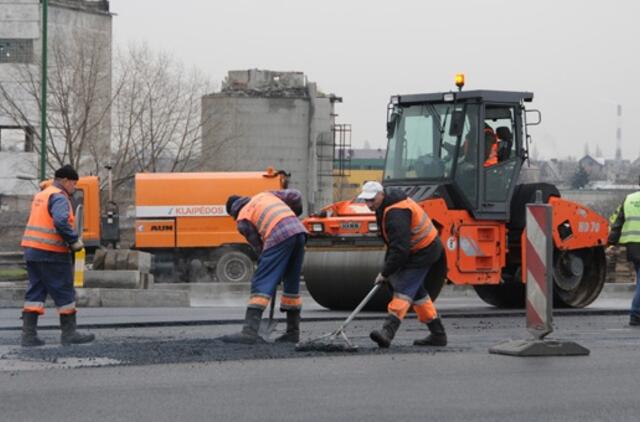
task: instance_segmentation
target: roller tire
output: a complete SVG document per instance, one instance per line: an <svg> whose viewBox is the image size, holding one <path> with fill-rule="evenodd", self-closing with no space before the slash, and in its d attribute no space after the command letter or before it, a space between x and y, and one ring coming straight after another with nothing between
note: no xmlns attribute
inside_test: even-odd
<svg viewBox="0 0 640 422"><path fill-rule="evenodd" d="M511 200L510 211L510 219L507 223L507 228L511 231L521 231L526 225L526 204L535 202L536 191L540 190L542 194L542 199L543 203L548 203L550 197L560 197L561 195L556 186L546 183L535 183L531 184L521 184L516 186Z"/></svg>
<svg viewBox="0 0 640 422"><path fill-rule="evenodd" d="M487 304L503 309L512 309L524 307L526 287L524 284L517 284L486 285L478 285L474 286L474 289L480 298Z"/></svg>
<svg viewBox="0 0 640 422"><path fill-rule="evenodd" d="M562 253L558 250L554 250L553 287L554 294L553 301L553 307L570 308L582 308L588 306L598 297L602 290L606 279L606 260L603 246L572 251L580 256L585 266L584 273L574 288L562 288L566 284L558 278L562 277L557 270L558 260ZM499 308L524 308L526 298L526 285L520 282L518 277L507 277L507 281L499 285L479 285L474 288L479 297L486 303Z"/></svg>
<svg viewBox="0 0 640 422"><path fill-rule="evenodd" d="M560 251L554 250L554 306L566 308L582 308L587 306L597 299L603 288L606 280L606 260L604 247L595 247L576 250L569 252L578 255L584 264L584 271L579 281L578 285L574 288L563 288L563 283L557 278L561 277L557 267L558 260L560 256Z"/></svg>

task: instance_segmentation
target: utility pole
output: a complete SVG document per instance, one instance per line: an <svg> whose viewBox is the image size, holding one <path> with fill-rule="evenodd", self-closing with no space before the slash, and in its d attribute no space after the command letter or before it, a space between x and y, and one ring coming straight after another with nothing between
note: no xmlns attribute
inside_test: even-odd
<svg viewBox="0 0 640 422"><path fill-rule="evenodd" d="M41 132L40 155L40 180L43 181L46 177L46 140L47 102L47 88L48 66L47 62L48 26L48 0L42 0L42 48L41 57L42 61L41 76L41 120L40 125Z"/></svg>
<svg viewBox="0 0 640 422"><path fill-rule="evenodd" d="M615 158L618 162L622 160L621 146L622 146L622 104L616 104L617 111L616 134L616 145Z"/></svg>

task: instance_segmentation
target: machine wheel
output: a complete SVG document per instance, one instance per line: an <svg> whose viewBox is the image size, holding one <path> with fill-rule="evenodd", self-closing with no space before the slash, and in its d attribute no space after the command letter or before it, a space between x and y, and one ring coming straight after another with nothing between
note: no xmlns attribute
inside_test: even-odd
<svg viewBox="0 0 640 422"><path fill-rule="evenodd" d="M303 274L307 290L315 301L322 306L334 310L353 310L373 287L373 282L384 259L384 250L346 250L339 251L322 249L318 250L308 249L305 255ZM429 274L425 287L434 301L438 296L444 284L447 270L445 254L443 258L435 264ZM379 291L364 309L371 311L385 311L393 293L387 287Z"/></svg>
<svg viewBox="0 0 640 422"><path fill-rule="evenodd" d="M514 275L503 274L503 283L496 285L473 285L474 289L481 299L488 304L500 308L524 308L526 291L526 285L521 282L520 269L517 269Z"/></svg>
<svg viewBox="0 0 640 422"><path fill-rule="evenodd" d="M506 223L510 234L512 233L517 236L516 240L519 239L520 231L526 226L526 204L535 202L535 195L537 190L541 190L543 203L548 203L550 197L559 197L561 196L558 190L554 185L546 183L535 183L533 184L521 184L516 186L511 200L510 211L510 220Z"/></svg>
<svg viewBox="0 0 640 422"><path fill-rule="evenodd" d="M606 260L604 247L596 247L569 251L554 250L553 276L554 282L554 306L580 308L587 306L595 300L601 292L605 282L606 274Z"/></svg>
<svg viewBox="0 0 640 422"><path fill-rule="evenodd" d="M249 283L254 273L254 262L249 256L240 250L228 248L225 248L216 255L220 256L217 260L215 271L218 282Z"/></svg>
<svg viewBox="0 0 640 422"><path fill-rule="evenodd" d="M554 284L554 307L582 308L593 302L599 295L604 285L606 274L606 260L603 246L570 251L554 250L553 276ZM505 276L504 284L496 285L482 285L474 286L475 291L482 300L491 305L501 308L520 308L524 307L526 295L526 285L520 282L519 269L513 277Z"/></svg>

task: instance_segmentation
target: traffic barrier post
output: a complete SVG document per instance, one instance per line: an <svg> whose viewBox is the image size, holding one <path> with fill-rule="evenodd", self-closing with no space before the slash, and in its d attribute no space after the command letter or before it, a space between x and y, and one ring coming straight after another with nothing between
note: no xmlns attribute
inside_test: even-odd
<svg viewBox="0 0 640 422"><path fill-rule="evenodd" d="M536 204L526 204L526 230L523 243L524 253L524 266L522 274L526 281L526 327L533 338L525 340L510 340L499 344L489 349L489 353L517 356L567 356L588 355L590 351L574 342L544 339L547 335L553 332L552 320L553 310L553 280L552 276L553 262L552 217L552 207L547 204L543 204L541 192L536 191Z"/></svg>

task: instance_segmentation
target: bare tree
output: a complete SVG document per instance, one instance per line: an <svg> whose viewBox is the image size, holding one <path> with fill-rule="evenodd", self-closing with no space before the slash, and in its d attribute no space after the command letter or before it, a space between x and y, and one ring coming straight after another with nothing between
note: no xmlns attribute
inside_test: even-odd
<svg viewBox="0 0 640 422"><path fill-rule="evenodd" d="M85 33L75 33L69 38L52 37L49 49L49 65L47 73L47 91L46 146L47 164L50 169L68 163L96 175L109 160L110 109L114 97L118 94L119 86L112 91L111 78L111 56L110 47L104 38ZM41 108L40 64L13 64L12 79L0 82L0 111L10 117L18 127L39 128ZM33 149L40 154L40 130L34 130Z"/></svg>
<svg viewBox="0 0 640 422"><path fill-rule="evenodd" d="M197 70L186 71L180 62L166 54L151 51L146 44L131 47L117 53L114 59L113 81L111 78L111 47L103 44L103 39L84 35L72 39L52 40L50 51L51 61L48 73L47 118L47 155L49 169L67 163L99 175L106 164L112 166L115 188L131 181L136 172L179 172L203 169L209 158L228 143L227 137L210 145L202 145L202 129L208 118L201 115L201 99L211 88L210 80ZM0 82L0 112L10 116L17 127L38 128L40 112L40 72L38 63L15 65L12 81ZM39 154L40 134L34 131L33 147ZM216 130L217 123L207 125L207 129Z"/></svg>
<svg viewBox="0 0 640 422"><path fill-rule="evenodd" d="M205 122L201 112L201 99L211 88L211 83L199 70L186 71L181 64L164 53L152 52L146 44L129 47L126 51L118 53L116 61L116 72L121 81L122 88L114 104L112 155L113 161L114 181L116 185L124 183L131 179L136 172L179 172L201 169L210 154L222 145L210 148L202 145L202 129Z"/></svg>

